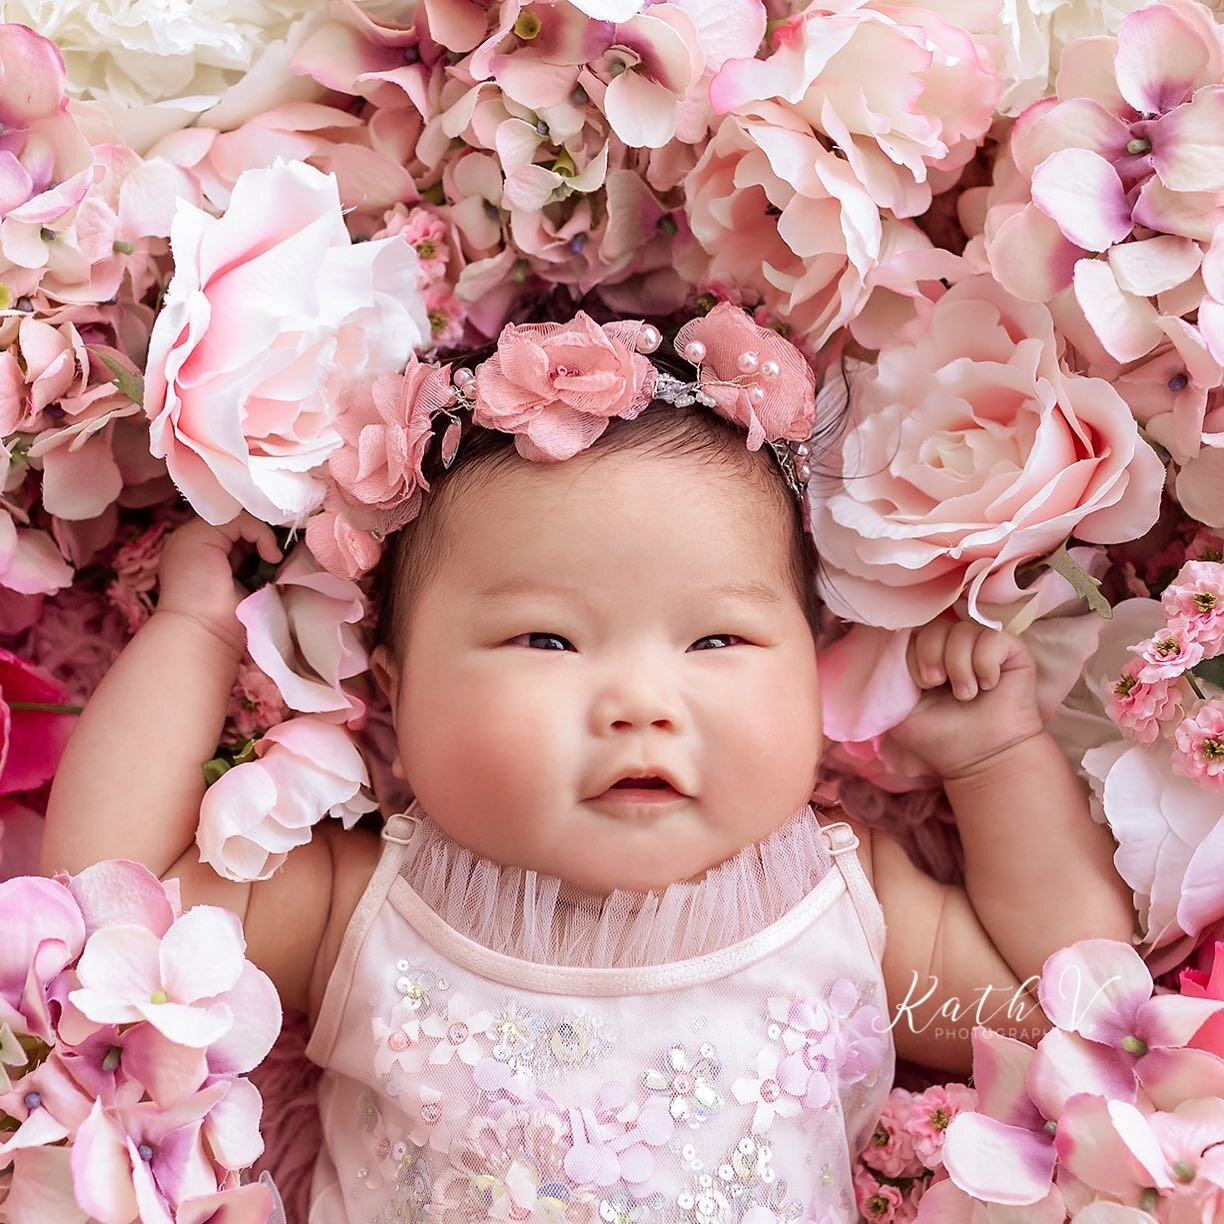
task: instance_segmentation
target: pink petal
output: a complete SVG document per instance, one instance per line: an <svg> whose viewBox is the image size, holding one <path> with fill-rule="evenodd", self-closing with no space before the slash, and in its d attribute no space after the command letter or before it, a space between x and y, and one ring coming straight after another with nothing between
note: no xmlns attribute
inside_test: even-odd
<svg viewBox="0 0 1224 1224"><path fill-rule="evenodd" d="M277 1218L274 1213L276 1205L271 1190L261 1182L245 1185L233 1190L187 1199L178 1206L177 1224L265 1224Z"/></svg>
<svg viewBox="0 0 1224 1224"><path fill-rule="evenodd" d="M1039 1202L1049 1192L1054 1168L1054 1149L1050 1137L1024 1128L1010 1126L981 1114L969 1112L958 1114L947 1128L943 1152L944 1162L952 1181L965 1192L985 1201L1011 1205L1024 1205Z"/></svg>
<svg viewBox="0 0 1224 1224"><path fill-rule="evenodd" d="M1128 126L1106 107L1087 97L1073 97L1050 107L1034 112L1031 119L1023 117L1016 122L1009 148L1017 166L1029 179L1043 161L1054 153L1065 150L1083 150L1095 153L1112 162L1121 157L1131 136Z"/></svg>
<svg viewBox="0 0 1224 1224"><path fill-rule="evenodd" d="M1119 29L1115 65L1118 88L1128 103L1142 114L1158 115L1181 103L1208 62L1209 52L1200 33L1193 24L1169 7L1154 4L1127 16Z"/></svg>
<svg viewBox="0 0 1224 1224"><path fill-rule="evenodd" d="M1155 1147L1155 1159L1160 1167L1164 1164L1154 1137L1134 1105L1083 1092L1071 1098L1060 1118L1054 1146L1060 1161L1077 1177L1094 1189L1124 1197L1149 1184L1167 1185L1170 1181L1162 1166L1156 1171L1148 1168ZM1136 1156L1132 1144L1142 1153L1143 1160ZM1124 1142L1118 1128L1126 1133L1129 1142Z"/></svg>
<svg viewBox="0 0 1224 1224"><path fill-rule="evenodd" d="M225 1035L234 1023L228 1008L219 1003L208 1007L192 1006L168 1002L163 1004L143 1003L135 1005L136 1012L151 1023L170 1041L198 1049L204 1049Z"/></svg>
<svg viewBox="0 0 1224 1224"><path fill-rule="evenodd" d="M218 997L217 1001L225 1004L234 1015L234 1024L231 1030L208 1048L208 1065L213 1074L240 1074L251 1070L266 1057L280 1032L282 1021L282 1012L279 994L268 976L248 961L235 987Z"/></svg>
<svg viewBox="0 0 1224 1224"><path fill-rule="evenodd" d="M61 967L76 958L85 940L85 926L80 910L68 889L55 881L34 877L19 877L0 883L0 929L4 934L0 941L0 996L8 995L15 999L24 988L32 959L40 944L54 940L62 946Z"/></svg>
<svg viewBox="0 0 1224 1224"><path fill-rule="evenodd" d="M156 1028L148 1023L138 1025L125 1036L121 1061L124 1070L143 1085L154 1102L163 1107L167 1107L198 1091L208 1075L208 1062L204 1051L173 1043Z"/></svg>
<svg viewBox="0 0 1224 1224"><path fill-rule="evenodd" d="M1075 298L1090 325L1109 354L1119 361L1133 361L1148 354L1163 338L1156 310L1147 300L1121 290L1107 261L1083 259L1075 265L1074 280Z"/></svg>
<svg viewBox="0 0 1224 1224"><path fill-rule="evenodd" d="M1102 251L1123 240L1131 231L1132 221L1123 186L1114 167L1096 153L1082 149L1067 149L1050 155L1034 172L1031 188L1033 201L1044 213L1056 222L1067 240L1087 250Z"/></svg>
<svg viewBox="0 0 1224 1224"><path fill-rule="evenodd" d="M605 93L603 107L609 124L620 139L632 148L662 148L675 134L679 100L670 90L638 73L627 70L612 80Z"/></svg>
<svg viewBox="0 0 1224 1224"><path fill-rule="evenodd" d="M1011 293L1025 301L1046 302L1071 285L1075 268L1084 253L1083 249L1067 241L1056 223L1033 204L1026 204L1000 223L987 244L987 254L993 276Z"/></svg>
<svg viewBox="0 0 1224 1224"><path fill-rule="evenodd" d="M0 79L5 83L0 99L0 125L22 128L55 112L61 104L66 78L65 63L62 55L53 42L25 26L14 22L0 26Z"/></svg>
<svg viewBox="0 0 1224 1224"><path fill-rule="evenodd" d="M1207 1050L1195 1049L1158 1048L1151 1051L1136 1064L1136 1071L1145 1093L1157 1110L1173 1111L1185 1101L1205 1097L1224 1098L1224 1060Z"/></svg>
<svg viewBox="0 0 1224 1224"><path fill-rule="evenodd" d="M1179 286L1197 271L1202 260L1202 247L1189 239L1168 235L1158 235L1150 238L1113 247L1109 252L1108 259L1118 284L1123 291L1143 297L1153 296Z"/></svg>
<svg viewBox="0 0 1224 1224"><path fill-rule="evenodd" d="M1032 1047L982 1026L974 1027L971 1037L973 1054L973 1084L978 1093L978 1112L1006 1124L1036 1131L1044 1124L1044 1119L1031 1101L1026 1088L1026 1076L1035 1052Z"/></svg>
<svg viewBox="0 0 1224 1224"><path fill-rule="evenodd" d="M1185 1046L1204 1023L1214 1015L1224 1009L1224 1000L1173 995L1159 995L1149 1000L1140 1007L1136 1023L1136 1035L1151 1048Z"/></svg>
<svg viewBox="0 0 1224 1224"><path fill-rule="evenodd" d="M123 1132L116 1121L104 1111L101 1101L95 1101L89 1117L79 1128L71 1150L71 1167L76 1200L84 1210L102 1224L129 1224L137 1215L138 1207L132 1180L132 1172Z"/></svg>
<svg viewBox="0 0 1224 1224"><path fill-rule="evenodd" d="M1193 99L1164 115L1150 130L1152 145L1151 160L1162 183L1171 190L1182 192L1216 192L1224 190L1224 86L1214 85L1197 91Z"/></svg>
<svg viewBox="0 0 1224 1224"><path fill-rule="evenodd" d="M197 905L176 921L162 940L159 954L161 978L165 991L173 1001L183 1003L213 997L235 987L245 964L245 943L240 922L233 912L215 906Z"/></svg>
<svg viewBox="0 0 1224 1224"><path fill-rule="evenodd" d="M1087 1041L1075 1034L1056 1029L1042 1037L1025 1082L1030 1096L1045 1118L1059 1118L1067 1100L1078 1093L1089 1091L1113 1098L1134 1101L1136 1094L1134 1058L1129 1054Z"/></svg>
<svg viewBox="0 0 1224 1224"><path fill-rule="evenodd" d="M227 1169L238 1171L251 1166L263 1152L264 1144L260 1134L262 1099L258 1090L245 1077L228 1081L227 1093L209 1112L203 1123L203 1133L214 1157Z"/></svg>
<svg viewBox="0 0 1224 1224"><path fill-rule="evenodd" d="M1088 1040L1117 1047L1125 1036L1135 1034L1138 1009L1151 997L1153 986L1151 975L1133 947L1115 940L1094 939L1081 941L1049 956L1043 966L1038 995L1043 1011L1058 1028L1078 1033Z"/></svg>
<svg viewBox="0 0 1224 1224"><path fill-rule="evenodd" d="M921 695L909 672L905 661L912 630L886 630L864 625L854 625L844 636L818 652L824 731L830 738L839 742L868 740L897 725L913 710Z"/></svg>
<svg viewBox="0 0 1224 1224"><path fill-rule="evenodd" d="M1183 465L1176 478L1176 496L1184 511L1207 526L1224 527L1224 448L1204 447L1198 455Z"/></svg>
<svg viewBox="0 0 1224 1224"><path fill-rule="evenodd" d="M126 860L108 860L88 867L71 879L68 886L84 917L86 931L90 934L101 927L119 924L143 926L157 936L164 935L176 916L167 896L165 887L145 866Z"/></svg>
<svg viewBox="0 0 1224 1224"><path fill-rule="evenodd" d="M76 1201L72 1191L71 1170L71 1149L64 1147L43 1147L16 1152L12 1163L11 1184L3 1204L7 1224L88 1224L88 1217Z"/></svg>
<svg viewBox="0 0 1224 1224"><path fill-rule="evenodd" d="M107 997L121 1003L147 1002L161 987L158 960L159 940L147 928L130 924L118 924L97 930L86 943L77 968L78 977L83 989L72 994ZM70 997L90 1019L102 1019L93 1015L72 996Z"/></svg>

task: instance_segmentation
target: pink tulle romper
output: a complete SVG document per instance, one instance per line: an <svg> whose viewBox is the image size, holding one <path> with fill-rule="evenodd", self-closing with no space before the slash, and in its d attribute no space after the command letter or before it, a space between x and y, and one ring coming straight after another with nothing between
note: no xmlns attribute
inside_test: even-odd
<svg viewBox="0 0 1224 1224"><path fill-rule="evenodd" d="M465 1224L486 1220L540 1224L835 1224L855 1220L851 1156L869 1137L892 1082L894 1050L880 968L884 936L882 913L854 852L858 841L846 823L822 825L811 808L694 883L675 884L656 894L580 895L555 878L482 860L453 843L416 808L387 822L380 864L352 918L307 1053L325 1069L319 1097L326 1146L315 1169L309 1224Z"/></svg>

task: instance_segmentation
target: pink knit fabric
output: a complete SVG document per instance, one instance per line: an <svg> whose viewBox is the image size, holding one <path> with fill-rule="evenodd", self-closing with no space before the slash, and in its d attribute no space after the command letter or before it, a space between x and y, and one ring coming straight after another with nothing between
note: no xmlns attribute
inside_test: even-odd
<svg viewBox="0 0 1224 1224"><path fill-rule="evenodd" d="M314 1173L309 1224L546 1220L553 1224L743 1224L836 1224L854 1218L851 1158L868 1138L890 1087L895 1059L880 968L884 937L883 916L854 853L857 841L845 823L823 826L810 807L771 837L694 884L675 885L656 896L568 897L558 881L485 862L454 846L415 809L388 822L381 861L351 921L307 1052L324 1070L319 1097L325 1144Z"/></svg>

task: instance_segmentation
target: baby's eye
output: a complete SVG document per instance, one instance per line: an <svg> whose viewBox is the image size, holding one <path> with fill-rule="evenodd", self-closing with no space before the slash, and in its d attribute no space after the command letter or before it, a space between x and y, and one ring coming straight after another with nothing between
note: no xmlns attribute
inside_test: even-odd
<svg viewBox="0 0 1224 1224"><path fill-rule="evenodd" d="M728 646L736 642L742 642L744 639L732 634L717 634L715 635L708 635L697 641L691 649L696 649L701 650L710 648L704 647L701 643L710 642L718 642L725 643L725 645L714 647L711 649L724 649Z"/></svg>
<svg viewBox="0 0 1224 1224"><path fill-rule="evenodd" d="M544 632L528 632L511 639L508 644L521 644L533 649L554 650L558 648L551 645L536 646L536 643L542 641L546 643L561 643L560 649L564 651L573 649L572 643L560 635Z"/></svg>

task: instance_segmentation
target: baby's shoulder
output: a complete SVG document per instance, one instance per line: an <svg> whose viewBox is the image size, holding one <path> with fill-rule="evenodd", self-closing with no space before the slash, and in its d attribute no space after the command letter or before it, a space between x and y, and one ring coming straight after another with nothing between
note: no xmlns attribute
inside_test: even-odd
<svg viewBox="0 0 1224 1224"><path fill-rule="evenodd" d="M872 827L850 817L839 807L833 807L814 809L818 821L822 827L843 823L849 826L859 841L855 852L868 880L874 887L873 841L876 834Z"/></svg>
<svg viewBox="0 0 1224 1224"><path fill-rule="evenodd" d="M317 1016L328 984L340 953L346 930L378 864L382 842L376 833L359 827L346 831L335 822L327 822L316 830L315 836L322 839L328 850L331 862L330 908L310 980L308 1014L312 1029Z"/></svg>

